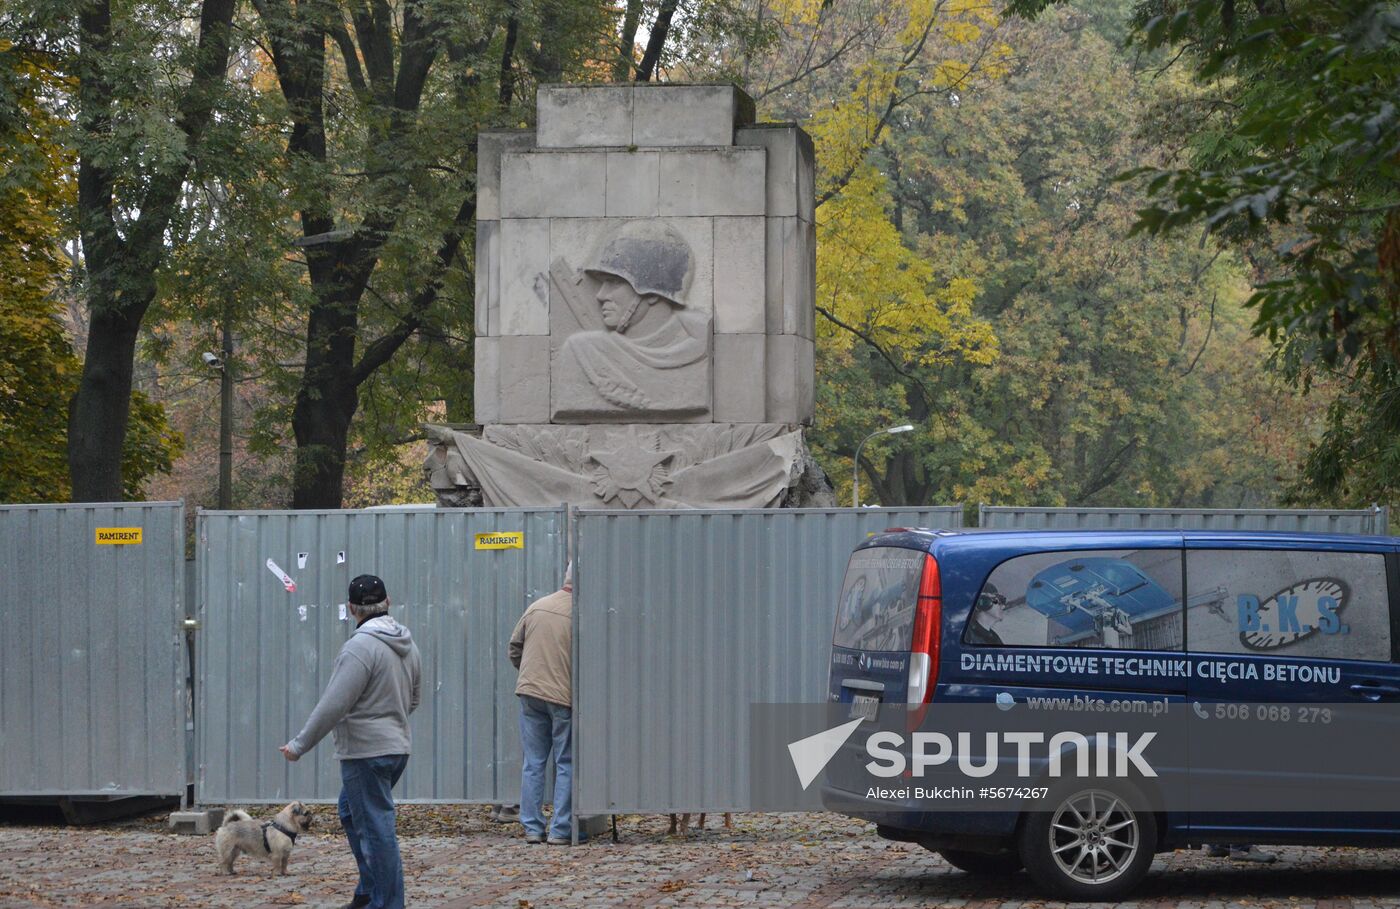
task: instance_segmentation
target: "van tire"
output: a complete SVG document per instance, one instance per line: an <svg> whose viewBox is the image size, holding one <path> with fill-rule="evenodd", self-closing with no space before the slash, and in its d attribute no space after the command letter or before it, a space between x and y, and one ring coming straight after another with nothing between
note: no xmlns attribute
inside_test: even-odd
<svg viewBox="0 0 1400 909"><path fill-rule="evenodd" d="M1007 851L996 853L983 853L952 849L937 849L933 850L953 867L969 874L986 876L1011 874L1020 871L1024 866L1019 854L1014 851Z"/></svg>
<svg viewBox="0 0 1400 909"><path fill-rule="evenodd" d="M1074 780L1052 788L1045 802L1049 810L1029 813L1024 817L1018 840L1018 852L1034 882L1054 897L1070 901L1118 901L1127 895L1146 876L1154 857L1158 839L1156 818L1139 789L1125 780L1106 781ZM1088 852L1076 851L1073 847L1082 843ZM1106 878L1096 882L1091 879L1097 875ZM1094 864L1075 864L1086 859Z"/></svg>

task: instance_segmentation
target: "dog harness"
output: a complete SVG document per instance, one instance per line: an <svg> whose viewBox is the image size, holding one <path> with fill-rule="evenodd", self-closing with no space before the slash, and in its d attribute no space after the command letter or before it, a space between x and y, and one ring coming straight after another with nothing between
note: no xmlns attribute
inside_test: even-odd
<svg viewBox="0 0 1400 909"><path fill-rule="evenodd" d="M262 838L265 851L271 854L271 849L268 840L268 828L274 828L289 838L294 843L297 837L297 832L288 829L282 826L275 821L269 821L262 824Z"/></svg>

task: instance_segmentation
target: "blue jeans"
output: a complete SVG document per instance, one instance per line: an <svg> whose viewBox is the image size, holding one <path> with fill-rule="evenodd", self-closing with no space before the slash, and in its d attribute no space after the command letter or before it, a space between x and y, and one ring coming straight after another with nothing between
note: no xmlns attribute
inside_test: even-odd
<svg viewBox="0 0 1400 909"><path fill-rule="evenodd" d="M355 891L356 897L369 897L371 909L403 909L405 903L403 874L395 827L395 809L391 791L406 767L409 755L388 755L377 757L341 760L342 789L338 805L338 813L359 870L359 881Z"/></svg>
<svg viewBox="0 0 1400 909"><path fill-rule="evenodd" d="M519 698L522 708L520 724L523 754L520 819L528 834L542 835L547 832L542 811L546 764L552 754L555 765L553 801L554 813L548 832L549 838L571 838L572 721L570 708L522 694Z"/></svg>

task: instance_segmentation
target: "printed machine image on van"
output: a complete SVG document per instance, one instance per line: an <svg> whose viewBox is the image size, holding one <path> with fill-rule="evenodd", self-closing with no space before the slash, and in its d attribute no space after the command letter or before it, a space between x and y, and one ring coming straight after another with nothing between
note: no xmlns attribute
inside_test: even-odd
<svg viewBox="0 0 1400 909"><path fill-rule="evenodd" d="M1366 733L1400 734L1400 610L1395 603L1400 573L1400 543L1389 537L1193 531L999 531L966 533L900 530L873 537L852 553L837 605L827 700L851 721L876 718L897 707L916 717L993 704L1007 720L1044 708L1170 708L1176 716L1230 718L1259 704L1292 721L1288 732L1322 740L1340 730L1305 727L1308 703L1320 718L1329 704L1362 715ZM1143 796L1157 780L1046 780L1045 799L966 811L907 796L905 789L865 789L867 755L851 740L822 783L822 801L831 810L873 821L882 837L922 844L966 872L1004 874L1025 868L1042 888L1064 899L1118 900L1146 875L1154 853L1198 844L1400 845L1400 806L1379 800L1325 810L1269 800L1269 810L1226 810L1248 802L1233 798L1271 759L1256 752L1250 728L1218 722L1203 729L1237 732L1242 773L1220 775L1210 745L1196 735L1173 763L1184 784L1168 803ZM1315 762L1292 778L1299 793L1315 789L1327 770ZM1400 793L1400 762L1386 759L1385 781Z"/></svg>

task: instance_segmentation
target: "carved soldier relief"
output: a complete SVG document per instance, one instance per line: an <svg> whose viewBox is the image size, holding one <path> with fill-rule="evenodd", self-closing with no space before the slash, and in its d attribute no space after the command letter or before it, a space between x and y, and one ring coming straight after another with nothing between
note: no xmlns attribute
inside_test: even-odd
<svg viewBox="0 0 1400 909"><path fill-rule="evenodd" d="M551 325L552 370L551 419L555 422L646 422L708 420L710 412L710 315L687 307L687 295L695 269L694 252L678 232L663 220L626 221L600 239L596 252L579 269L561 257L551 263L550 276L557 298L563 301Z"/></svg>

